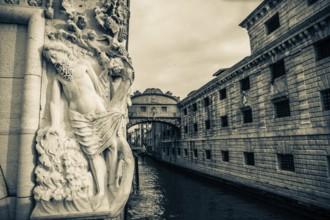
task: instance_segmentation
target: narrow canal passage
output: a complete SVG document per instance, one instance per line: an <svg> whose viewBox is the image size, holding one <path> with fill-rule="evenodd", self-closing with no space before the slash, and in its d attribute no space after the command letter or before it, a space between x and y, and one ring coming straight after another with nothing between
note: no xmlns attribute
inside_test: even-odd
<svg viewBox="0 0 330 220"><path fill-rule="evenodd" d="M281 219L307 219L303 217L255 199L250 196L243 195L220 185L186 173L176 171L174 168L170 168L149 157L139 157L139 177L140 182L139 189L135 190L128 203L128 207L127 216L129 220L137 219L144 220L161 220L166 219L189 220L214 220L231 219L236 220L249 219L253 220L262 219L268 220Z"/></svg>

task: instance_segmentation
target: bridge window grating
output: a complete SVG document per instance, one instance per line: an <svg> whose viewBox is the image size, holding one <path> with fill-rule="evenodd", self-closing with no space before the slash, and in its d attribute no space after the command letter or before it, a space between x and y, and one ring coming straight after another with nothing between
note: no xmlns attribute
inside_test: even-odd
<svg viewBox="0 0 330 220"><path fill-rule="evenodd" d="M229 162L229 151L221 151L221 153L222 161L227 162Z"/></svg>
<svg viewBox="0 0 330 220"><path fill-rule="evenodd" d="M328 110L330 110L330 89L325 89L327 90L324 90L320 92L321 94L322 101L323 105L323 109L327 111Z"/></svg>
<svg viewBox="0 0 330 220"><path fill-rule="evenodd" d="M271 34L274 31L280 27L279 15L277 12L275 15L265 22L265 25L267 34Z"/></svg>
<svg viewBox="0 0 330 220"><path fill-rule="evenodd" d="M273 101L275 112L276 118L288 117L291 116L290 108L290 104L289 99L283 99L285 100Z"/></svg>
<svg viewBox="0 0 330 220"><path fill-rule="evenodd" d="M205 150L205 157L207 160L211 160L211 150Z"/></svg>
<svg viewBox="0 0 330 220"><path fill-rule="evenodd" d="M244 159L245 165L249 165L253 166L255 165L254 154L253 152L244 152Z"/></svg>
<svg viewBox="0 0 330 220"><path fill-rule="evenodd" d="M294 160L294 156L291 154L277 154L279 169L287 171L291 171L294 172L295 170Z"/></svg>
<svg viewBox="0 0 330 220"><path fill-rule="evenodd" d="M250 79L251 78L247 77L245 78L241 80L240 79L241 91L246 91L250 89Z"/></svg>
<svg viewBox="0 0 330 220"><path fill-rule="evenodd" d="M224 88L219 91L220 96L220 100L226 99L227 95L226 92L226 88Z"/></svg>
<svg viewBox="0 0 330 220"><path fill-rule="evenodd" d="M228 116L227 115L225 116L221 116L221 127L228 127Z"/></svg>
<svg viewBox="0 0 330 220"><path fill-rule="evenodd" d="M167 108L168 107L164 106L160 109L162 109L162 112L167 112Z"/></svg>
<svg viewBox="0 0 330 220"><path fill-rule="evenodd" d="M142 106L140 107L141 111L142 112L146 112L147 110L148 109L144 106Z"/></svg>
<svg viewBox="0 0 330 220"><path fill-rule="evenodd" d="M285 64L283 59L278 61L277 62L270 65L270 67L272 78L272 83L274 83L275 79L280 77L286 75Z"/></svg>
<svg viewBox="0 0 330 220"><path fill-rule="evenodd" d="M194 158L197 158L198 157L198 153L196 148L195 150L194 148L193 153Z"/></svg>

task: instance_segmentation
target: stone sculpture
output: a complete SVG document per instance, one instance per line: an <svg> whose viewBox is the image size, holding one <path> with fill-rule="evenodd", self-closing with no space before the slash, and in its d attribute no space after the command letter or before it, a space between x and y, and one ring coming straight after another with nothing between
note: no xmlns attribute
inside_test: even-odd
<svg viewBox="0 0 330 220"><path fill-rule="evenodd" d="M134 71L128 54L125 47L125 41L117 39L119 35L115 30L110 33L108 29L101 29L107 33L100 34L99 30L91 28L85 14L77 10L74 1L64 0L62 6L65 10L67 17L64 28L48 30L49 41L43 47L43 56L52 67L48 69L49 74L48 93L46 103L49 110L46 116L48 122L38 131L36 148L39 155L38 164L35 170L37 184L34 190L34 197L37 203L31 218L67 218L95 216L116 217L122 212L130 194L134 168L133 158L130 147L126 140L126 126L128 122L127 108L130 103L130 88L134 78ZM127 17L124 12L125 0L119 1L106 1L102 8L102 19L109 20L111 16L119 30L124 29L127 22ZM95 18L98 23L100 18L96 11L101 7L95 6ZM49 4L45 13L52 11ZM118 15L119 19L115 19Z"/></svg>

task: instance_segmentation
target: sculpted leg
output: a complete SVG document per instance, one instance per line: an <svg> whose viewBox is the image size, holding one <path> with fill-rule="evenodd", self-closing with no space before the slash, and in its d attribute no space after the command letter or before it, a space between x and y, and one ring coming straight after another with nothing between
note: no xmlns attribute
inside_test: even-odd
<svg viewBox="0 0 330 220"><path fill-rule="evenodd" d="M114 197L115 191L116 193L115 182L116 175L118 156L117 143L115 142L113 142L108 150L105 151L105 154L108 171L108 185L111 197Z"/></svg>
<svg viewBox="0 0 330 220"><path fill-rule="evenodd" d="M106 194L105 195L106 185L106 181L107 173L106 166L103 155L99 154L94 157L95 158L90 159L90 165L93 175L96 187L97 194L96 194L94 198L91 199L92 207L95 211L99 208L102 203L102 201Z"/></svg>

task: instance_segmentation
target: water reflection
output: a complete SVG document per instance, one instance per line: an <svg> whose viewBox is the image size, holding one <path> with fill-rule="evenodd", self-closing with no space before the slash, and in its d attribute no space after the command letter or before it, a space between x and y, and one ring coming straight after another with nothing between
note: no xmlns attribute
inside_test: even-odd
<svg viewBox="0 0 330 220"><path fill-rule="evenodd" d="M181 172L176 172L174 169L164 166L151 158L143 158L139 157L139 163L140 185L139 190L135 190L128 203L128 219L161 220L165 219L192 220L247 219L263 219L267 220L284 219L307 219L301 216L298 216L292 213L235 192L213 183Z"/></svg>

